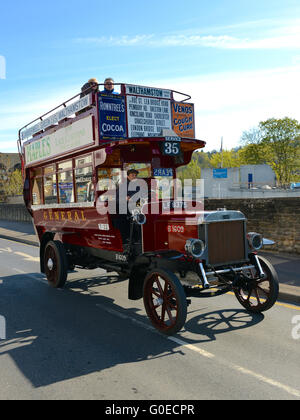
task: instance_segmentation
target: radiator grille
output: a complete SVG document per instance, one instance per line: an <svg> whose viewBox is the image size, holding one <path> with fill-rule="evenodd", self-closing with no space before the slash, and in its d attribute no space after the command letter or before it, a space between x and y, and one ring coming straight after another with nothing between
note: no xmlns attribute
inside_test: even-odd
<svg viewBox="0 0 300 420"><path fill-rule="evenodd" d="M221 264L237 262L245 260L245 244L244 221L229 221L227 222L220 222L210 223L208 226L208 258L210 264Z"/></svg>

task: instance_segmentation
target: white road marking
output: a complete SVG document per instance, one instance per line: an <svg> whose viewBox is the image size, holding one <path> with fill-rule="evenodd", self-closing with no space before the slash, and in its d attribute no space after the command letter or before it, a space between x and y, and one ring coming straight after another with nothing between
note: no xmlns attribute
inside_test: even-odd
<svg viewBox="0 0 300 420"><path fill-rule="evenodd" d="M283 384L275 380L266 377L262 375L250 370L237 365L232 364L231 367L239 372L253 377L267 384L271 385L280 389L287 392L288 393L299 398L300 398L300 391L289 386Z"/></svg>
<svg viewBox="0 0 300 420"><path fill-rule="evenodd" d="M168 336L167 338L172 341L182 346L183 347L193 351L199 354L204 357L209 358L214 358L215 356L215 355L204 350L194 345L188 343L183 340L173 336Z"/></svg>
<svg viewBox="0 0 300 420"><path fill-rule="evenodd" d="M122 313L118 311L101 304L96 304L96 306L105 311L124 320L128 320L137 325L152 332L159 334L162 337L174 342L184 348L194 352L204 357L208 358L213 359L218 362L237 372L250 376L266 384L270 385L288 393L289 394L295 397L300 398L300 390L294 388L267 377L251 370L219 358L215 355L197 346L191 344L177 337L173 336L166 336L158 332L155 328L151 326ZM47 284L46 280L24 272L24 271L14 268L14 270L27 276L43 283L43 284Z"/></svg>
<svg viewBox="0 0 300 420"><path fill-rule="evenodd" d="M182 347L190 350L204 357L212 359L224 365L233 370L246 375L251 376L264 383L272 386L282 390L293 396L300 398L300 391L287 385L283 384L278 381L272 379L253 371L238 365L229 362L225 360L219 358L215 355L197 346L191 344L177 337L173 336L166 336L160 333L153 327L135 319L127 315L121 313L116 310L106 307L105 305L97 304L96 306L107 312L120 318L128 320L146 329L158 334L163 337L174 342Z"/></svg>
<svg viewBox="0 0 300 420"><path fill-rule="evenodd" d="M24 257L27 261L38 262L39 262L40 258L38 257L34 257L25 253L21 252L14 252L14 254Z"/></svg>
<svg viewBox="0 0 300 420"><path fill-rule="evenodd" d="M0 252L7 252L12 253L12 249L9 247L5 248L0 248Z"/></svg>

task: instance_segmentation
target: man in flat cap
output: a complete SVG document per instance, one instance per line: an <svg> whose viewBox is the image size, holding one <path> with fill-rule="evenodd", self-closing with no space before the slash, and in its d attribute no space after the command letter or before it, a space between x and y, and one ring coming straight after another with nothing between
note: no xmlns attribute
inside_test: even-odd
<svg viewBox="0 0 300 420"><path fill-rule="evenodd" d="M134 189L134 182L139 172L135 169L129 169L127 172L127 178L117 186L116 191L116 207L117 215L115 225L116 228L119 229L122 237L123 246L127 244L130 236L130 223L129 218L131 214L128 208L128 204L130 199L136 192L140 191L140 187L138 186Z"/></svg>

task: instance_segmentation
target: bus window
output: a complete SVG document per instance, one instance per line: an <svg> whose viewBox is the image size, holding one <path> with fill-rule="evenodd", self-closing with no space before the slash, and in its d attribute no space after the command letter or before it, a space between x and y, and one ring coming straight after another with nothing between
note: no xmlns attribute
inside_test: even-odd
<svg viewBox="0 0 300 420"><path fill-rule="evenodd" d="M58 179L59 197L60 203L73 203L74 201L73 177L73 172L74 171L70 170L69 171L61 172L58 173Z"/></svg>
<svg viewBox="0 0 300 420"><path fill-rule="evenodd" d="M106 191L112 188L114 184L116 187L117 185L121 180L121 168L101 168L99 169L98 170L98 179L97 190L100 191Z"/></svg>
<svg viewBox="0 0 300 420"><path fill-rule="evenodd" d="M72 169L72 160L67 160L69 161L62 162L58 164L58 169L59 171L62 170Z"/></svg>
<svg viewBox="0 0 300 420"><path fill-rule="evenodd" d="M81 157L75 160L76 162L75 161L76 168L79 167L89 165L93 164L92 163L92 155L86 155L88 156Z"/></svg>
<svg viewBox="0 0 300 420"><path fill-rule="evenodd" d="M81 156L80 158L75 159L75 183L77 202L94 202L94 189L93 178L92 155L90 154L85 156Z"/></svg>
<svg viewBox="0 0 300 420"><path fill-rule="evenodd" d="M42 204L42 177L38 177L33 179L32 198L32 204L34 205L38 205Z"/></svg>
<svg viewBox="0 0 300 420"><path fill-rule="evenodd" d="M56 180L56 175L57 174L53 173L54 169L53 165L49 166L44 168L44 200L45 204L50 204L57 203L57 199Z"/></svg>
<svg viewBox="0 0 300 420"><path fill-rule="evenodd" d="M137 176L139 178L151 178L152 173L151 172L151 164L149 163L125 163L124 165L124 169L126 172L130 169L135 169L139 172Z"/></svg>
<svg viewBox="0 0 300 420"><path fill-rule="evenodd" d="M156 181L156 187L158 191L158 196L161 200L162 198L169 199L173 199L174 197L174 176L175 172L174 172L173 168L157 168L153 169L153 177Z"/></svg>
<svg viewBox="0 0 300 420"><path fill-rule="evenodd" d="M34 205L38 205L43 204L42 190L43 186L42 181L42 170L43 169L40 168L36 169L32 169L30 172L32 191L32 204Z"/></svg>
<svg viewBox="0 0 300 420"><path fill-rule="evenodd" d="M115 189L122 178L122 172L121 168L98 168L98 177L97 190L101 197L100 198L101 201L105 201L110 198L114 200L114 195Z"/></svg>
<svg viewBox="0 0 300 420"><path fill-rule="evenodd" d="M94 197L94 188L92 180L92 166L87 166L89 167L79 168L75 170L75 178L76 190L77 202L86 202L93 201Z"/></svg>
<svg viewBox="0 0 300 420"><path fill-rule="evenodd" d="M58 180L59 202L61 203L73 203L74 201L73 175L72 163L72 159L67 161L58 163Z"/></svg>

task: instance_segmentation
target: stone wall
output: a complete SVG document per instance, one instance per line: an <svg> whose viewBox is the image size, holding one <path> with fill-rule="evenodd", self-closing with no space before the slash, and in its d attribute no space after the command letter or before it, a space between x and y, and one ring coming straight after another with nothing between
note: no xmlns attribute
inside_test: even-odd
<svg viewBox="0 0 300 420"><path fill-rule="evenodd" d="M300 254L300 198L272 198L268 199L205 199L205 210L214 210L221 207L225 207L229 210L240 210L247 218L247 231L254 231L262 234L266 238L274 240L277 243L271 247L266 247L266 249L271 249L276 251Z"/></svg>
<svg viewBox="0 0 300 420"><path fill-rule="evenodd" d="M268 199L205 199L205 210L215 210L221 207L225 207L229 210L240 210L247 218L247 231L253 231L261 233L264 237L274 240L276 244L267 248L281 252L286 252L300 254L300 198L272 198ZM24 205L20 204L0 204L0 220L7 220L31 222L31 218Z"/></svg>
<svg viewBox="0 0 300 420"><path fill-rule="evenodd" d="M8 204L0 203L0 220L18 221L27 222L32 222L32 221L31 217L26 208L24 204Z"/></svg>

